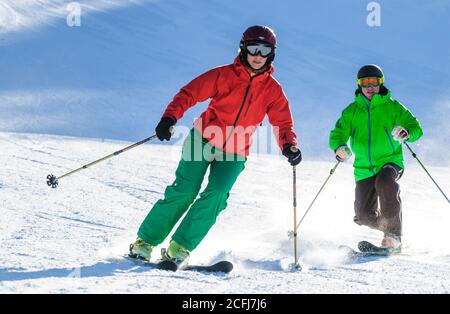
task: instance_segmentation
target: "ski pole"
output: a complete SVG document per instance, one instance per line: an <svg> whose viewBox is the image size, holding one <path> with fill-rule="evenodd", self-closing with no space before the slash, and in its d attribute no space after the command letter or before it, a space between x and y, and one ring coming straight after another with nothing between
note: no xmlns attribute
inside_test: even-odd
<svg viewBox="0 0 450 314"><path fill-rule="evenodd" d="M450 201L449 199L430 174L422 163L418 158L416 154L410 147L407 142L403 142L409 150L414 158L415 158L427 174L439 190L449 203L450 203Z"/></svg>
<svg viewBox="0 0 450 314"><path fill-rule="evenodd" d="M296 232L296 231L312 207L314 203L325 186L328 181L335 171L338 166L341 162L339 161L338 160L334 167L330 170L330 174L328 176L320 189L307 209L305 213L298 224L297 223L296 228L294 232Z"/></svg>
<svg viewBox="0 0 450 314"><path fill-rule="evenodd" d="M47 177L47 185L52 188L54 188L58 187L60 179L64 178L89 167L96 164L118 155L133 148L152 140L156 138L157 136L156 134L151 136L133 144L113 153L92 162L82 166L82 167L78 168L58 177L54 176L53 174L49 174ZM172 127L171 126L170 133L174 134L174 128Z"/></svg>
<svg viewBox="0 0 450 314"><path fill-rule="evenodd" d="M294 229L293 233L294 241L294 265L293 265L295 269L301 269L301 268L298 262L298 254L297 233L297 193L296 178L296 166L293 166L293 199L294 219Z"/></svg>

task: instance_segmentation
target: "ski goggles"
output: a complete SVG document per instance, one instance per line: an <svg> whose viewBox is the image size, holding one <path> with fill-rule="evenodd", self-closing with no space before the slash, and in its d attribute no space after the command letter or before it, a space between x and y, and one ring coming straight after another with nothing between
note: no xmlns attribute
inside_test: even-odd
<svg viewBox="0 0 450 314"><path fill-rule="evenodd" d="M274 51L274 47L270 45L262 43L249 43L246 45L246 49L249 54L253 56L255 56L259 54L263 57L267 57L273 53Z"/></svg>
<svg viewBox="0 0 450 314"><path fill-rule="evenodd" d="M370 86L375 87L377 87L384 83L384 77L378 78L380 77L367 77L363 78L357 79L357 82L361 87L366 88Z"/></svg>

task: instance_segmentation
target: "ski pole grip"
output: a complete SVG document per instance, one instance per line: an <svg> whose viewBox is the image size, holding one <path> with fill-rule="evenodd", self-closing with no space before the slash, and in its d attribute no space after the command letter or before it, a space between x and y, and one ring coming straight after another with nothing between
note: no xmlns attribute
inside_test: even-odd
<svg viewBox="0 0 450 314"><path fill-rule="evenodd" d="M290 149L293 153L299 152L298 151L299 149L295 146L291 146Z"/></svg>
<svg viewBox="0 0 450 314"><path fill-rule="evenodd" d="M175 129L172 125L169 129L169 132L173 135L175 133Z"/></svg>

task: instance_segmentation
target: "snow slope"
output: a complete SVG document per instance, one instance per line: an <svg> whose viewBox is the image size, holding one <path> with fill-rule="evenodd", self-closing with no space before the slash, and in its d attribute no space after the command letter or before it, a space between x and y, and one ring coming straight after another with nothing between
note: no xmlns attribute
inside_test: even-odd
<svg viewBox="0 0 450 314"><path fill-rule="evenodd" d="M143 268L121 258L134 238L136 230L154 202L162 196L165 186L172 182L180 151L178 146L144 145L96 166L62 180L58 189L52 190L45 185L45 176L50 173L60 175L129 144L125 142L15 133L0 133L0 226L0 289L1 293L71 292L108 293L368 293L450 293L450 227L450 207L413 159L407 158L407 170L401 181L404 224L404 253L390 258L374 258L352 262L346 260L336 248L343 243L354 247L360 239L380 240L380 233L352 223L353 182L351 165L345 164L339 167L300 228L300 258L304 271L296 273L290 272L287 267L293 260L292 242L287 238L287 231L292 228L291 169L287 162L276 156L253 155L231 193L229 205L209 234L191 256L192 263L208 263L225 257L235 263L235 269L230 275L211 275L189 272L171 273ZM333 162L307 161L298 168L299 211L301 215L332 168ZM446 192L450 190L448 178L450 169L431 167L430 171Z"/></svg>

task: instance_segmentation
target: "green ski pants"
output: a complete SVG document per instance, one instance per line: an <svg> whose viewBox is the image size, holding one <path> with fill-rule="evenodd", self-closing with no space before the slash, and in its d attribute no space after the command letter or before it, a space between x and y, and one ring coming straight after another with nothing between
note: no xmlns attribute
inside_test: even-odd
<svg viewBox="0 0 450 314"><path fill-rule="evenodd" d="M246 157L226 153L214 147L205 140L197 130L192 129L184 142L182 150L182 157L176 171L176 178L172 185L167 187L164 194L164 198L157 201L138 230L138 236L145 241L155 246L163 242L175 225L187 210L186 215L173 235L172 239L190 251L194 250L206 235L215 222L217 217L222 210L226 208L230 190L245 166ZM208 166L210 170L207 186L196 200Z"/></svg>

